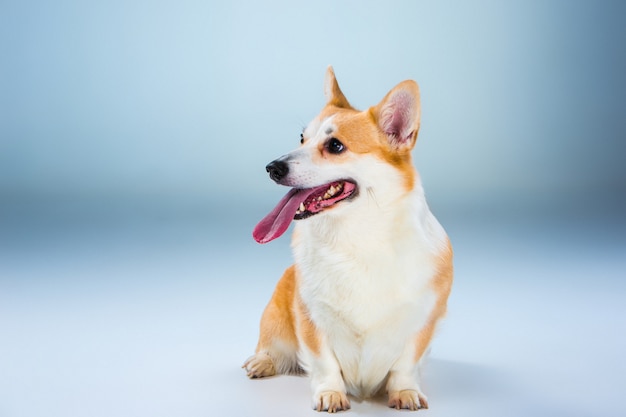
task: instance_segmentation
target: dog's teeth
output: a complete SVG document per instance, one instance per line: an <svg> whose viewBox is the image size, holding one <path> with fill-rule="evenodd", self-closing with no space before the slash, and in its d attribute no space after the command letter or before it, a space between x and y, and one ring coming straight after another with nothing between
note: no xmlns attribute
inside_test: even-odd
<svg viewBox="0 0 626 417"><path fill-rule="evenodd" d="M332 196L327 192L326 192L323 197L323 199L328 199Z"/></svg>
<svg viewBox="0 0 626 417"><path fill-rule="evenodd" d="M306 209L303 203L300 203L300 205L298 209L299 212L304 212Z"/></svg>
<svg viewBox="0 0 626 417"><path fill-rule="evenodd" d="M331 195L332 197L336 192L337 190L336 189L333 185L331 185L328 190L327 193Z"/></svg>
<svg viewBox="0 0 626 417"><path fill-rule="evenodd" d="M319 195L317 198L317 201L321 201L322 199L321 195L320 197Z"/></svg>

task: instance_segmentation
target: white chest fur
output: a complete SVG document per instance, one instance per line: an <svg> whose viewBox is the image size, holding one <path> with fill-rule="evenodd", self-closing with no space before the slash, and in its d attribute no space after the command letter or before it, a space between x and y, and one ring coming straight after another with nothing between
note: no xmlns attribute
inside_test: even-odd
<svg viewBox="0 0 626 417"><path fill-rule="evenodd" d="M299 224L293 242L294 255L300 274L299 291L313 321L320 330L340 365L345 382L353 393L369 395L383 382L386 375L409 341L425 323L435 303L436 295L429 284L436 270L434 253L445 239L445 234L421 199L416 198L397 205L390 214L366 209L350 210L351 216L326 216Z"/></svg>

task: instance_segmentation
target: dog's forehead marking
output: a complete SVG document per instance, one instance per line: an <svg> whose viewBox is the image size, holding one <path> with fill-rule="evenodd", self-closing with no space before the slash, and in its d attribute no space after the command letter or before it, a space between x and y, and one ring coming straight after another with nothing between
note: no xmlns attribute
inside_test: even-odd
<svg viewBox="0 0 626 417"><path fill-rule="evenodd" d="M331 134L335 131L335 127L333 123L334 116L330 116L325 119L321 121L320 125L316 133L317 133L316 136L320 134L322 131L324 135L327 136Z"/></svg>
<svg viewBox="0 0 626 417"><path fill-rule="evenodd" d="M325 139L334 132L336 131L336 127L333 122L334 115L322 119L316 118L305 128L304 133L308 138L312 138Z"/></svg>

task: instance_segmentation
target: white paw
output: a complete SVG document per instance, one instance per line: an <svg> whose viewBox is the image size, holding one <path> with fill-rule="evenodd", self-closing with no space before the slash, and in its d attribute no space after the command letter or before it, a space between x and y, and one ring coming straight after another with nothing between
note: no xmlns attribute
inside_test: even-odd
<svg viewBox="0 0 626 417"><path fill-rule="evenodd" d="M419 409L427 409L428 405L426 397L417 391L409 389L410 390L404 390L389 392L389 397L388 406L399 410L404 409L415 411Z"/></svg>
<svg viewBox="0 0 626 417"><path fill-rule="evenodd" d="M242 366L246 371L249 378L260 378L272 376L276 374L274 363L270 356L265 353L257 353L248 359Z"/></svg>
<svg viewBox="0 0 626 417"><path fill-rule="evenodd" d="M350 403L347 397L346 393L337 391L324 391L317 395L314 399L314 409L318 411L326 411L330 413L334 413L338 411L346 410L350 409Z"/></svg>

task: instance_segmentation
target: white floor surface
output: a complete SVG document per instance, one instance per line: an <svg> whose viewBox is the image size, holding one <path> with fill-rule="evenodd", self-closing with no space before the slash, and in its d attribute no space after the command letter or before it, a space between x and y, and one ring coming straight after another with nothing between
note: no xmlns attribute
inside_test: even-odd
<svg viewBox="0 0 626 417"><path fill-rule="evenodd" d="M0 417L92 417L313 416L307 377L281 376L263 380L248 380L240 366L255 348L260 315L282 270L290 264L288 236L262 247L249 237L255 215L242 221L233 213L211 219L159 216L112 221L36 219L16 214L5 218L0 243ZM505 219L472 220L460 215L440 219L449 232L455 248L456 279L446 321L436 337L424 374L424 386L431 408L416 413L423 416L626 416L626 240L624 224L617 220L552 216L542 221ZM346 415L399 415L386 407L383 399L352 401L352 408Z"/></svg>

